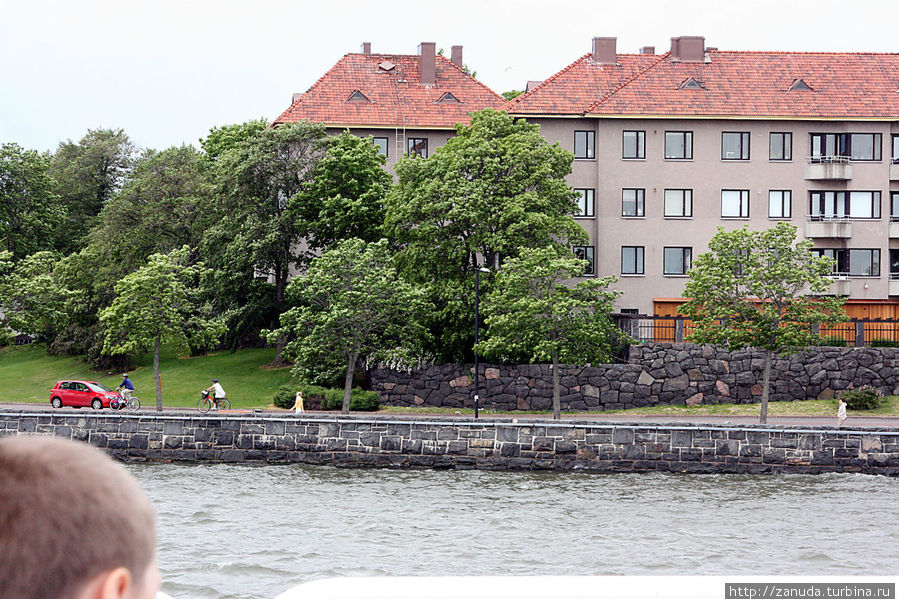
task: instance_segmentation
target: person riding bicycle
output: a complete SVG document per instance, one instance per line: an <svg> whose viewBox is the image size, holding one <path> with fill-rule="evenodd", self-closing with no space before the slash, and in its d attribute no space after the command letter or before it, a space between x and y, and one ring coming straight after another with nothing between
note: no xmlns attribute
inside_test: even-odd
<svg viewBox="0 0 899 599"><path fill-rule="evenodd" d="M221 385L219 384L218 379L212 379L213 385L206 389L207 392L213 392L214 401L213 410L218 410L218 404L220 399L224 399L226 395L225 391Z"/></svg>
<svg viewBox="0 0 899 599"><path fill-rule="evenodd" d="M126 401L130 398L134 391L135 387L130 379L127 374L123 374L123 379L119 386L117 390L120 392L124 400Z"/></svg>

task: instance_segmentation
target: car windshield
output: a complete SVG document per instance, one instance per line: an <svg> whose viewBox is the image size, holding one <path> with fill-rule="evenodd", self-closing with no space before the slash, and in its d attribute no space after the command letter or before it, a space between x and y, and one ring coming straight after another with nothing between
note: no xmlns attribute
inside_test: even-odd
<svg viewBox="0 0 899 599"><path fill-rule="evenodd" d="M93 391L98 392L107 392L112 391L104 385L97 383L93 383L89 382L85 384Z"/></svg>

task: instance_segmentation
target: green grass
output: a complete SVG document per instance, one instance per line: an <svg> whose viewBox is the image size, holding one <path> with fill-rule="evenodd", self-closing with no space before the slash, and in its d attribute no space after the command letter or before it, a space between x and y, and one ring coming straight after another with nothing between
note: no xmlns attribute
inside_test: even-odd
<svg viewBox="0 0 899 599"><path fill-rule="evenodd" d="M248 349L234 352L220 352L201 357L178 357L174 352L167 350L161 355L160 368L163 405L173 407L195 407L201 391L209 386L212 378L219 378L234 408L248 409L269 407L277 387L290 383L290 368L278 369L262 368L273 359L273 349ZM48 356L42 344L16 347L0 348L0 402L49 403L49 391L57 381L69 378L96 381L114 388L120 383L122 372L93 372L87 363L79 358ZM155 405L155 384L153 379L152 354L144 354L137 361L137 367L129 372L143 406Z"/></svg>

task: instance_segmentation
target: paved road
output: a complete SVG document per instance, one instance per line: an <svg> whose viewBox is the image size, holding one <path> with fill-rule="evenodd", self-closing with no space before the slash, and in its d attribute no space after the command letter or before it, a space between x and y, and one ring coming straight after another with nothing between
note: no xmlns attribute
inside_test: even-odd
<svg viewBox="0 0 899 599"><path fill-rule="evenodd" d="M563 421L612 423L613 422L670 424L675 423L706 424L758 424L758 416L666 415L607 414L591 414L563 414ZM0 411L22 411L39 413L67 413L94 412L89 408L64 408L55 410L46 404L0 402ZM824 416L804 416L802 417L769 417L768 424L773 425L800 426L831 426L836 424L836 417ZM899 417L856 416L850 415L843 427L854 427L899 429ZM481 418L492 419L496 418L521 420L532 419L546 420L549 416L544 414L498 415L481 412ZM290 410L231 410L222 414L256 413L283 416L293 415ZM164 415L199 415L195 409L182 408L164 408ZM471 418L471 416L457 416L450 414L431 414L409 413L420 419L455 417L460 418ZM401 412L374 416L379 418L402 417ZM144 406L140 412L149 414L154 412L154 406ZM356 413L360 416L373 416L366 413ZM103 413L111 412L104 409Z"/></svg>

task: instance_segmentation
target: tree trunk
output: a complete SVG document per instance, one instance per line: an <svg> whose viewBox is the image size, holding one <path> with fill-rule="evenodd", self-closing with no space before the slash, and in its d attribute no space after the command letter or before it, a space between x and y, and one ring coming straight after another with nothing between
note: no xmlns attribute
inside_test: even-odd
<svg viewBox="0 0 899 599"><path fill-rule="evenodd" d="M349 358L348 363L345 381L342 409L341 414L349 414L351 393L354 371L356 361L358 357L358 353L354 352Z"/></svg>
<svg viewBox="0 0 899 599"><path fill-rule="evenodd" d="M770 380L772 356L771 350L765 350L765 360L762 387L762 397L759 422L763 424L767 423L767 414L769 395Z"/></svg>
<svg viewBox="0 0 899 599"><path fill-rule="evenodd" d="M283 358L282 353L287 343L287 335L281 335L276 342L276 353L274 359L268 364L265 366L272 368L280 368L289 365L289 362Z"/></svg>
<svg viewBox="0 0 899 599"><path fill-rule="evenodd" d="M553 362L552 366L553 370L553 420L560 420L560 379L559 375L558 352L554 350L553 355Z"/></svg>
<svg viewBox="0 0 899 599"><path fill-rule="evenodd" d="M155 342L153 366L155 383L156 405L156 412L162 412L162 404L161 381L159 371L159 362L160 344L161 340L158 335Z"/></svg>

